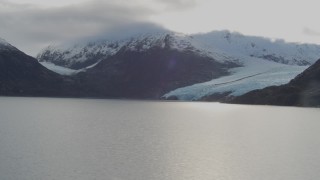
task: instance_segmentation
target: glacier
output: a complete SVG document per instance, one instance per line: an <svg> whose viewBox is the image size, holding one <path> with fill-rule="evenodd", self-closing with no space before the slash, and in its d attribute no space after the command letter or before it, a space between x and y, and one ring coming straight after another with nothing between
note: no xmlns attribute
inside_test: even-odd
<svg viewBox="0 0 320 180"><path fill-rule="evenodd" d="M180 100L199 100L204 97L216 94L228 93L228 96L239 96L253 90L260 89L270 86L275 86L285 84L302 72L309 66L304 66L288 65L262 60L258 58L247 58L243 67L238 67L231 70L231 75L226 76L212 80L207 82L196 84L174 90L164 95L163 98L167 99L171 97L175 97Z"/></svg>

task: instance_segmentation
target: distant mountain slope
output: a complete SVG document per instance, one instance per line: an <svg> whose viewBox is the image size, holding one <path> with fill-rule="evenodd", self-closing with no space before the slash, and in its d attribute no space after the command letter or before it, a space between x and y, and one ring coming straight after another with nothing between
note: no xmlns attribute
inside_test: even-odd
<svg viewBox="0 0 320 180"><path fill-rule="evenodd" d="M62 85L64 82L64 78L53 72L48 70L38 63L36 59L25 54L19 50L2 39L0 39L0 95L31 96L59 96L63 94L62 89L63 91Z"/></svg>
<svg viewBox="0 0 320 180"><path fill-rule="evenodd" d="M319 60L307 69L302 73L285 85L268 87L261 90L256 90L243 95L243 96L238 97L231 101L231 103L252 104L280 105L295 106L320 106L320 60Z"/></svg>
<svg viewBox="0 0 320 180"><path fill-rule="evenodd" d="M219 62L212 58L200 56L192 51L180 51L164 47L165 46L151 47L146 51L136 51L124 48L116 54L100 62L100 63L84 72L80 73L76 76L85 87L82 89L88 89L88 94L92 93L96 95L107 97L129 98L158 99L164 94L177 88L190 85L201 82L229 74L227 69L239 66L233 62L223 63Z"/></svg>
<svg viewBox="0 0 320 180"><path fill-rule="evenodd" d="M193 37L204 44L213 49L218 49L236 57L243 56L259 58L280 63L284 64L295 65L310 65L314 63L320 56L320 45L310 44L288 43L283 40L279 39L274 40L266 38L254 36L246 36L239 33L234 33L227 31L214 31L210 33L200 34L193 35Z"/></svg>

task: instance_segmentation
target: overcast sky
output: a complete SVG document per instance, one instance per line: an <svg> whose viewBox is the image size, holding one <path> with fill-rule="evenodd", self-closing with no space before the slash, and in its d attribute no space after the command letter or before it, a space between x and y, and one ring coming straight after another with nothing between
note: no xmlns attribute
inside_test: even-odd
<svg viewBox="0 0 320 180"><path fill-rule="evenodd" d="M174 31L186 33L191 33L206 32L214 30L225 30L236 31L248 35L254 35L275 38L281 38L291 42L312 43L320 44L320 24L318 20L320 13L317 0L221 0L53 0L0 0L0 37L5 39L10 43L27 53L34 56L42 49L49 44L58 44L65 41L70 41L75 39L95 36L99 37L110 34L116 35L116 32L125 33L124 29L138 31L147 31L156 29L162 27Z"/></svg>

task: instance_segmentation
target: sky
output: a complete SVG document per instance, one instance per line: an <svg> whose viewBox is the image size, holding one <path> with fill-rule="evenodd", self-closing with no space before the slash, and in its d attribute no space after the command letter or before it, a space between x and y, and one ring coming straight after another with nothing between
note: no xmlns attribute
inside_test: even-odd
<svg viewBox="0 0 320 180"><path fill-rule="evenodd" d="M289 42L310 43L320 44L320 24L317 20L320 15L317 0L198 0L53 0L0 0L0 37L6 40L13 45L30 55L34 56L47 46L51 44L59 44L89 37L101 38L99 37L115 36L133 31L151 31L161 27L172 31L190 34L209 32L215 30L227 30L239 32L246 35L260 36L279 39L283 39Z"/></svg>

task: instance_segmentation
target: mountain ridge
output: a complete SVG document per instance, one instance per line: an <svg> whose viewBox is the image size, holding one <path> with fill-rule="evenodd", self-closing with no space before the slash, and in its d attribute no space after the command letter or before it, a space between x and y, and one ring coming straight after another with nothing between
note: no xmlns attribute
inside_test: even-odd
<svg viewBox="0 0 320 180"><path fill-rule="evenodd" d="M289 43L282 40L278 40L272 41L271 39L254 36L246 36L239 33L235 33L228 31L213 31L213 32L202 34L193 34L189 35L171 32L153 33L148 33L136 35L129 38L108 40L89 41L67 46L49 46L37 55L37 59L41 62L48 62L73 69L79 69L84 68L98 62L103 57L112 56L122 48L130 48L138 51L145 50L154 46L163 46L166 42L166 38L171 39L171 48L181 50L191 50L203 56L208 56L220 61L236 61L239 56L254 57L266 60L273 61L284 64L297 65L310 65L314 63L320 55L320 45L309 44Z"/></svg>
<svg viewBox="0 0 320 180"><path fill-rule="evenodd" d="M57 74L53 72L48 70L44 67L39 64L37 60L32 57L27 55L5 41L1 39L0 52L0 91L1 95L30 95L34 96L49 95L58 95L59 87L52 84L56 83L59 84L64 80Z"/></svg>
<svg viewBox="0 0 320 180"><path fill-rule="evenodd" d="M108 58L100 62L100 63L84 72L81 72L75 75L82 83L86 85L85 89L91 88L97 94L101 96L125 98L160 99L163 94L180 87L191 85L195 83L204 82L208 80L229 74L227 69L237 67L239 64L231 63L222 63L211 58L199 56L191 52L180 52L180 51L167 48L154 47L146 52L127 50L124 49L120 51L114 56Z"/></svg>

